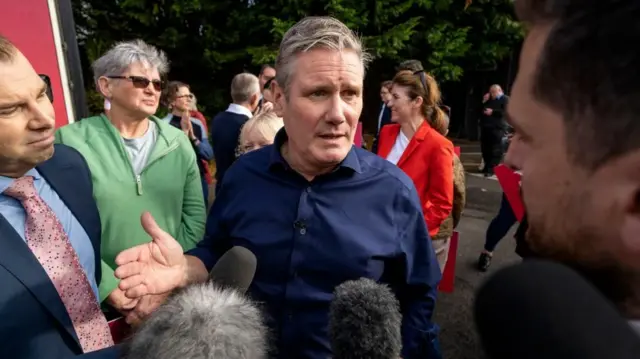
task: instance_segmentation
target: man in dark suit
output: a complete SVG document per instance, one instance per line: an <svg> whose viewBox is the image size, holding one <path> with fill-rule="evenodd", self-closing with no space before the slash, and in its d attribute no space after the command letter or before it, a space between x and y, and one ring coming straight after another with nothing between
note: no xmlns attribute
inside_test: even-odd
<svg viewBox="0 0 640 359"><path fill-rule="evenodd" d="M507 126L504 117L509 99L503 92L499 85L492 85L488 94L484 94L482 116L480 121L481 133L481 150L484 163L485 163L483 171L485 176L490 176L494 174L493 168L501 162L504 151L504 138L506 135Z"/></svg>
<svg viewBox="0 0 640 359"><path fill-rule="evenodd" d="M391 122L391 113L390 109L387 105L387 103L391 98L391 93L392 81L385 81L381 83L380 95L382 104L380 110L378 114L377 123L376 134L372 148L372 152L377 154L378 150L378 141L381 128Z"/></svg>
<svg viewBox="0 0 640 359"><path fill-rule="evenodd" d="M0 150L0 300L0 358L41 359L71 358L92 352L91 358L117 358L117 353L106 320L100 309L97 288L100 278L100 253L101 223L96 204L93 199L91 175L84 159L77 151L65 146L54 146L54 111L47 93L47 85L36 73L27 59L7 40L0 35Z"/></svg>
<svg viewBox="0 0 640 359"><path fill-rule="evenodd" d="M218 193L219 187L227 170L236 159L239 136L242 127L252 116L252 114L256 109L260 100L261 90L258 79L255 75L248 73L242 73L235 76L232 81L231 88L231 95L233 102L225 111L221 112L214 117L211 124L211 136L216 166L216 172L215 177L217 182L215 192Z"/></svg>

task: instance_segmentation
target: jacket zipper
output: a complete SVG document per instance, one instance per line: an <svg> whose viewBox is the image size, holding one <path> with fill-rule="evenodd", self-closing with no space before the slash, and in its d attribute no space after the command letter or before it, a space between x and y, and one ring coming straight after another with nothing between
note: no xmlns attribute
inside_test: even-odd
<svg viewBox="0 0 640 359"><path fill-rule="evenodd" d="M167 155L179 147L179 143L175 142L173 144L158 156L154 157L152 161L147 163L143 169L141 170L140 174L135 176L136 187L137 189L137 193L139 196L143 194L143 188L141 178L141 176L151 165Z"/></svg>

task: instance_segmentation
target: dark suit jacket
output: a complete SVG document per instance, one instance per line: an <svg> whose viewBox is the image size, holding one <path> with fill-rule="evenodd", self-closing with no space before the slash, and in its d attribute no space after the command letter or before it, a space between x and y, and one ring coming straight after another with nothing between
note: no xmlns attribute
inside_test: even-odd
<svg viewBox="0 0 640 359"><path fill-rule="evenodd" d="M391 123L391 111L389 107L385 106L383 110L380 111L384 112L382 113L382 117L380 120L380 125L377 129L377 131L372 148L372 152L377 154L378 152L378 146L380 133L382 128L386 125ZM376 117L376 125L378 122L378 118L380 117ZM378 115L379 116L380 116L380 112L379 110Z"/></svg>
<svg viewBox="0 0 640 359"><path fill-rule="evenodd" d="M210 126L211 130L211 138L216 166L216 194L219 189L219 187L226 172L236 159L236 152L238 145L239 137L242 126L250 119L246 115L223 111L215 116Z"/></svg>
<svg viewBox="0 0 640 359"><path fill-rule="evenodd" d="M0 358L41 359L65 359L74 357L83 353L69 316L53 284L36 258L19 235L2 215L0 216ZM100 255L101 223L97 207L93 197L91 175L85 160L75 149L62 145L55 145L54 156L36 168L65 203L85 230L92 242L95 253L95 265L96 281L100 283L101 269ZM92 354L90 358L116 358L115 354L108 350L101 353Z"/></svg>

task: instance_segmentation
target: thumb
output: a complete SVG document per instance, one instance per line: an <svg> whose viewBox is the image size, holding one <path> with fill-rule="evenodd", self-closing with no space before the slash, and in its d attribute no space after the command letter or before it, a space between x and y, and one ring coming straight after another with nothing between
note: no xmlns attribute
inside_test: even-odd
<svg viewBox="0 0 640 359"><path fill-rule="evenodd" d="M155 220L149 212L144 212L141 216L141 224L146 233L154 239L162 238L167 236L168 234L159 227Z"/></svg>

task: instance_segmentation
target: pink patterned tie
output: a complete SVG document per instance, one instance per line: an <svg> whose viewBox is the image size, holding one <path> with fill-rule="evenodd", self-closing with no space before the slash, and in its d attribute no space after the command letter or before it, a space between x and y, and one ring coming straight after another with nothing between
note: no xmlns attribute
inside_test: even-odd
<svg viewBox="0 0 640 359"><path fill-rule="evenodd" d="M15 180L9 188L5 190L4 194L19 200L22 204L26 212L26 243L41 264L53 283L70 317L84 353L108 347L114 345L106 319L100 309L99 303L81 266L78 257L69 240L60 222L53 211L38 194L33 184L33 177L27 176Z"/></svg>

